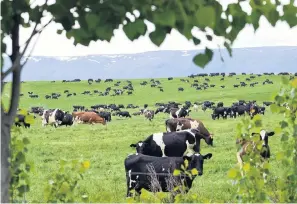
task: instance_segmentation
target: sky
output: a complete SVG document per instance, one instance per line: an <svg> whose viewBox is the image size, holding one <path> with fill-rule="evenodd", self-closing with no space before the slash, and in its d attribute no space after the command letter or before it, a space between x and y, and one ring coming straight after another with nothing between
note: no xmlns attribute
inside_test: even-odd
<svg viewBox="0 0 297 204"><path fill-rule="evenodd" d="M88 47L80 45L74 46L73 44L73 40L69 40L65 37L65 33L59 35L55 32L62 26L58 24L51 23L42 33L39 37L33 39L34 42L29 46L29 50L33 56L77 56L103 54L126 54L162 50L185 50L202 49L206 46L213 48L218 48L218 44L222 47L222 40L218 39L213 40L213 43L203 43L197 47L190 41L189 41L177 31L175 30L168 34L165 40L160 47L155 46L149 39L148 34L132 42L128 39L122 29L119 29L114 32L114 36L109 43L100 41L90 43ZM252 26L246 26L241 32L233 45L234 48L271 46L297 46L297 27L290 29L286 23L280 22L273 28L264 17L260 22L260 27L255 33ZM32 30L21 28L21 33L20 41L22 45L28 38ZM225 7L229 3L236 1L237 0L219 0ZM6 38L8 54L11 51L10 40ZM244 3L242 7L245 11L250 12L249 5ZM149 24L148 25L148 30L152 31L155 27ZM195 32L198 37L201 36L201 33ZM38 2L42 4L43 0L36 0ZM43 20L45 21L51 16L49 16Z"/></svg>

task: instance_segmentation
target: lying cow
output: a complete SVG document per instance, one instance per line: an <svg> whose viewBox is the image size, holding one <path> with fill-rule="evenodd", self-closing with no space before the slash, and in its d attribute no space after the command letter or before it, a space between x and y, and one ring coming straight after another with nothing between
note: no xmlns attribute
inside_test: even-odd
<svg viewBox="0 0 297 204"><path fill-rule="evenodd" d="M129 112L127 111L122 111L118 112L114 115L117 115L121 117L126 117L127 119L127 117L131 118L131 116Z"/></svg>
<svg viewBox="0 0 297 204"><path fill-rule="evenodd" d="M270 149L268 144L268 140L269 136L273 136L275 133L274 131L268 132L264 130L261 130L260 133L252 133L252 136L258 135L259 137L259 141L257 142L242 140L237 140L236 143L241 145L241 148L239 152L237 152L237 158L241 169L243 166L243 156L248 153L247 151L249 146L251 146L253 152L254 150L255 152L256 147L259 142L262 142L262 147L261 152L260 154L263 159L267 159L270 158Z"/></svg>
<svg viewBox="0 0 297 204"><path fill-rule="evenodd" d="M106 125L106 123L105 119L101 117L94 112L73 112L72 115L73 116L75 121L78 123L89 123L91 124L100 123L104 125Z"/></svg>
<svg viewBox="0 0 297 204"><path fill-rule="evenodd" d="M43 127L47 125L55 125L53 126L57 127L62 123L64 116L64 112L62 110L58 109L51 109L47 110L44 110L43 114L41 118L42 118L42 125Z"/></svg>
<svg viewBox="0 0 297 204"><path fill-rule="evenodd" d="M189 157L188 156L178 157L157 157L149 156L141 154L136 154L130 155L126 158L124 163L125 167L127 183L127 197L131 197L133 195L129 192L133 189L135 189L136 193L141 194L141 189L143 188L149 191L155 190L151 188L155 183L151 182L150 175L153 176L156 172L156 178L160 186L162 191L167 192L173 191L173 189L168 189L168 179L174 179L172 188L182 185L186 187L185 194L191 189L193 181L197 176L193 174L192 178L188 177L185 173L181 172L181 175L173 176L173 173L175 169L181 170L181 164L182 166L187 159L189 164L186 170L190 171L195 168L198 172L199 177L203 175L203 167L204 159L210 159L213 155L210 153L203 155L196 153Z"/></svg>
<svg viewBox="0 0 297 204"><path fill-rule="evenodd" d="M166 157L164 156L173 157L178 157L183 156L188 154L191 155L195 153L200 153L200 140L203 138L208 145L213 145L213 139L202 134L196 129L189 129L187 130L183 130L178 132L158 133L153 134L148 137L143 141L139 141L139 142L135 144L131 144L130 147L136 148L137 153L153 156L160 157Z"/></svg>
<svg viewBox="0 0 297 204"><path fill-rule="evenodd" d="M64 124L67 128L67 126L72 126L74 121L74 119L72 115L66 112L65 112L63 120L62 118L62 123L58 125L63 126Z"/></svg>

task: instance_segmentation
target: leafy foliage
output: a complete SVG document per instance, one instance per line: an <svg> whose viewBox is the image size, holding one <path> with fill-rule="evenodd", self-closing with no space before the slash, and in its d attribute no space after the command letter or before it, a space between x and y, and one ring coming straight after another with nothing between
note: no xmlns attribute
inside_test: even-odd
<svg viewBox="0 0 297 204"><path fill-rule="evenodd" d="M10 168L11 174L10 189L11 201L14 202L21 200L25 201L26 200L25 196L28 191L30 190L30 186L29 173L33 172L35 168L34 169L34 164L32 161L28 161L26 157L26 154L28 150L27 146L30 143L29 138L21 136L21 132L20 128L14 127L13 126L12 130L14 133L11 139L11 151Z"/></svg>
<svg viewBox="0 0 297 204"><path fill-rule="evenodd" d="M60 167L59 171L52 176L45 188L44 193L45 201L53 203L58 202L66 202L70 203L77 202L79 199L83 202L88 202L89 200L86 194L81 195L80 199L76 198L74 192L75 194L75 189L79 188L79 180L83 179L83 174L89 169L90 165L90 161L80 161L74 160L70 161L64 160L60 160Z"/></svg>
<svg viewBox="0 0 297 204"><path fill-rule="evenodd" d="M244 174L242 178L238 167L233 168L228 172L228 176L233 180L233 184L237 187L236 199L237 198L239 202L284 202L292 203L297 202L297 196L296 192L297 186L297 171L296 167L297 163L297 125L296 121L297 111L297 79L290 82L286 77L283 77L283 86L278 94L274 95L275 104L271 105L271 112L278 114L282 114L284 118L275 129L274 131L281 136L280 143L281 141L282 150L276 154L276 159L282 166L282 171L281 175L274 175L270 172L274 170L272 170L267 160L262 162L259 154L260 152L261 144L256 146L256 149L245 156L243 170ZM250 132L259 132L262 125L261 118L260 116L255 116L253 120L243 120L237 127L237 139L241 139L257 141L257 138L249 138Z"/></svg>

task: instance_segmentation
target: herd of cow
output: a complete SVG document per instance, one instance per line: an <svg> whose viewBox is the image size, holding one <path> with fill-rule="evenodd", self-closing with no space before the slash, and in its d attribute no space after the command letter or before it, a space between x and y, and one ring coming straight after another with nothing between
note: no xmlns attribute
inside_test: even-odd
<svg viewBox="0 0 297 204"><path fill-rule="evenodd" d="M154 191L157 188L152 185L158 185L158 191L172 192L176 189L175 187L182 185L186 187L185 194L191 189L193 182L197 175L202 177L204 161L212 158L212 152L202 155L200 149L200 143L203 139L207 145L213 146L214 140L214 134L209 132L201 120L190 118L191 111L197 112L199 109L205 112L209 108L211 111L211 118L214 120L222 118L224 119L247 115L252 118L258 114L265 114L265 106L269 106L273 102L263 102L263 105L258 105L256 101L250 101L240 100L233 103L229 106L224 106L223 102L216 103L211 101L195 102L185 101L184 104L171 101L167 103L155 103L156 109L152 110L148 109L148 104L144 104L143 109L137 105L129 104L125 106L122 104L113 104L105 105L101 104L93 105L89 108L79 105L73 105L73 109L72 113L58 109L45 109L42 107L32 107L28 114L33 113L35 118L40 115L42 122L42 126L52 125L56 128L63 125L68 126L81 123L88 124L100 124L105 125L112 121L112 116L117 116L125 118L137 117L142 115L151 122L156 115L161 113L168 114L169 118L164 121L166 131L158 133L154 133L143 139L130 144L130 147L135 149L135 153L128 155L125 159L124 164L126 173L127 187L127 197L132 196L131 190L135 190L136 194L140 194L143 188L150 191ZM262 146L261 157L265 159L270 157L270 150L267 139L275 133L263 130L257 133L252 133L253 136L257 135ZM243 163L243 157L247 152L247 148L250 144L254 149L257 143L238 140L236 143L241 145L241 149L237 153L238 162L242 169ZM204 83L197 85L199 80L195 80L191 86L198 90L216 87L212 84L207 83L211 81L207 78L204 78ZM131 81L127 81L128 85L123 87L123 90L119 89L113 89L115 95L122 95L126 89L129 95L133 93L134 89ZM164 91L160 81L151 79L153 80L139 82L143 87L150 83L151 87L158 87L162 92ZM30 127L30 123L26 123L26 115L18 114L15 126L21 126ZM112 88L108 87L105 91L101 92L97 90L92 91L85 91L81 94L87 95L98 94L102 96L108 95ZM212 73L208 75L201 74L188 76L190 78L211 76L222 76L221 81L224 80L225 74L219 73ZM47 99L57 99L62 95L59 93L53 93L44 97ZM197 172L194 176L190 176L183 171L182 167L187 160L186 171ZM247 86L246 82L241 82L238 84L233 84L234 88ZM88 79L90 86L93 82L100 83L102 79ZM70 93L68 89L63 92L68 96L76 96L76 93ZM27 92L31 98L38 98L38 95L31 92ZM63 83L72 82L79 82L82 80L76 79L71 81L63 79ZM250 75L245 81L250 81L258 75ZM272 84L272 81L266 79L262 84ZM124 109L140 109L132 113ZM178 176L174 174L175 168L181 172ZM259 82L252 82L249 86L255 86ZM181 79L182 82L189 83L188 79ZM178 87L178 91L184 91L184 87ZM113 82L113 79L108 79L103 82ZM113 86L119 86L121 82L116 82ZM262 75L273 75L273 73L265 73ZM237 74L230 73L229 78ZM281 73L278 75L288 75L288 73ZM167 80L174 80L170 76Z"/></svg>
<svg viewBox="0 0 297 204"><path fill-rule="evenodd" d="M125 160L125 165L127 184L127 197L132 195L130 190L134 189L139 195L142 188L152 191L152 175L156 175L159 183L159 189L165 192L172 191L176 186L183 185L187 187L186 193L191 187L196 175L190 177L184 173L178 176L173 176L174 169L181 169L186 159L188 162L188 166L186 170L190 171L197 168L197 175L201 176L203 173L203 166L204 160L212 158L212 153L202 155L200 152L200 140L203 139L207 144L212 146L214 138L204 125L201 120L190 118L191 107L194 111L198 111L199 105L204 112L208 109L214 110L211 116L214 119L221 117L225 119L229 116L234 118L237 116L248 114L251 118L258 114L264 114L266 108L257 105L255 101L248 101L240 100L225 108L222 102L215 103L210 101L205 101L201 103L196 102L192 104L189 100L185 104L177 103L172 101L167 103L156 103L157 110L148 110L148 105L144 104L144 108L131 115L144 115L145 118L152 120L156 114L161 113L169 114L169 119L164 120L166 132L152 134L145 139L132 144L129 146L135 148L136 153L128 156ZM132 117L128 111L121 111L121 108L126 108L122 105L109 104L111 105L92 105L90 111L83 106L74 105L72 114L57 108L55 109L44 109L41 107L32 107L30 112L40 116L42 120L42 126L51 125L56 127L64 125L70 126L76 123L84 123L93 124L97 123L105 125L111 121L111 116ZM270 150L268 144L268 137L274 135L274 132L268 132L263 130L258 133L253 133L253 135L258 134L264 150L261 154L263 158L270 158ZM246 152L248 143L245 141L236 141L243 146L237 154L238 161L242 167L242 157ZM24 115L18 115L19 119L15 124L20 126L22 122L26 127ZM174 185L169 185L169 177L174 180ZM268 106L272 104L271 102L263 102L263 105ZM140 107L129 104L129 108L138 108Z"/></svg>

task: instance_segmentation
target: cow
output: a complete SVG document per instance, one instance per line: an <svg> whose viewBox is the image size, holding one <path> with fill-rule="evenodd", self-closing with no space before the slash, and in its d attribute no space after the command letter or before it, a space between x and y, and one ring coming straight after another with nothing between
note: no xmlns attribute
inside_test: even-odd
<svg viewBox="0 0 297 204"><path fill-rule="evenodd" d="M127 117L131 118L131 116L129 112L127 111L122 111L118 112L115 114L121 117L126 117L127 119Z"/></svg>
<svg viewBox="0 0 297 204"><path fill-rule="evenodd" d="M252 133L251 135L253 136L258 135L259 137L259 141L257 142L251 141L253 140L248 141L244 139L238 139L236 140L236 144L240 144L241 148L237 153L237 157L241 170L243 166L243 156L247 154L248 154L248 147L250 146L252 149L252 151L255 151L258 143L262 143L262 148L260 154L263 159L269 159L270 157L270 150L269 146L268 141L269 136L273 136L275 133L274 131L270 131L262 130L258 133Z"/></svg>
<svg viewBox="0 0 297 204"><path fill-rule="evenodd" d="M47 109L49 110L44 110L43 114L41 118L42 118L42 125L43 127L47 125L55 125L53 126L57 127L62 123L64 116L65 115L63 111L59 109Z"/></svg>
<svg viewBox="0 0 297 204"><path fill-rule="evenodd" d="M168 119L165 121L166 131L168 132L172 132L189 129L197 129L200 133L206 137L211 137L213 140L213 134L210 134L206 127L204 126L203 122L197 119L185 118L175 118L173 119Z"/></svg>
<svg viewBox="0 0 297 204"><path fill-rule="evenodd" d="M31 124L30 126L30 123L26 123L25 121L25 117L27 116L20 114L18 114L16 115L17 121L15 121L15 126L20 127L22 126L22 123L25 128L30 128Z"/></svg>
<svg viewBox="0 0 297 204"><path fill-rule="evenodd" d="M74 119L72 115L66 112L65 111L64 116L62 120L62 123L58 125L62 126L65 125L66 127L69 126L73 125Z"/></svg>
<svg viewBox="0 0 297 204"><path fill-rule="evenodd" d="M106 122L104 118L102 118L94 112L73 112L72 115L74 117L74 121L78 123L89 123L91 124L100 123L104 125L106 125Z"/></svg>
<svg viewBox="0 0 297 204"><path fill-rule="evenodd" d="M154 117L154 113L155 115L154 111L150 110L146 110L146 108L143 112L144 115L146 119L148 119L150 122Z"/></svg>
<svg viewBox="0 0 297 204"><path fill-rule="evenodd" d="M189 116L189 112L192 110L187 109L184 107L182 108L172 108L170 111L170 117L173 118L179 118Z"/></svg>
<svg viewBox="0 0 297 204"><path fill-rule="evenodd" d="M111 122L111 113L109 112L96 112L100 117L104 118L106 122Z"/></svg>
<svg viewBox="0 0 297 204"><path fill-rule="evenodd" d="M227 117L227 111L225 107L218 107L216 108L215 108L212 115L211 115L213 120L215 120L217 117L219 120L220 116L224 119L228 118Z"/></svg>
<svg viewBox="0 0 297 204"><path fill-rule="evenodd" d="M156 184L161 187L156 191L172 192L174 187L182 186L186 186L185 192L187 193L191 188L196 175L190 177L183 172L177 176L173 176L174 169L181 170L182 166L185 162L185 160L188 160L188 165L185 171L190 171L194 169L198 170L198 175L201 176L203 175L203 164L205 159L210 159L212 156L212 152L204 155L197 153L191 156L175 157L157 157L149 156L141 154L136 154L128 155L124 162L125 170L126 174L127 188L127 197L131 197L132 195L130 191L135 188L135 192L139 195L141 194L141 189L143 188L149 191L153 192L157 189L152 188L154 184L150 178L155 175L158 183ZM168 185L168 180L173 179L173 185Z"/></svg>
<svg viewBox="0 0 297 204"><path fill-rule="evenodd" d="M161 157L167 156L168 157L178 157L186 155L191 155L195 153L200 153L200 139L204 139L207 144L211 145L213 141L212 137L207 137L203 135L196 129L186 129L188 130L183 130L176 132L167 132L155 133L147 137L146 139L135 144L131 144L130 147L134 147L138 153L152 156Z"/></svg>

